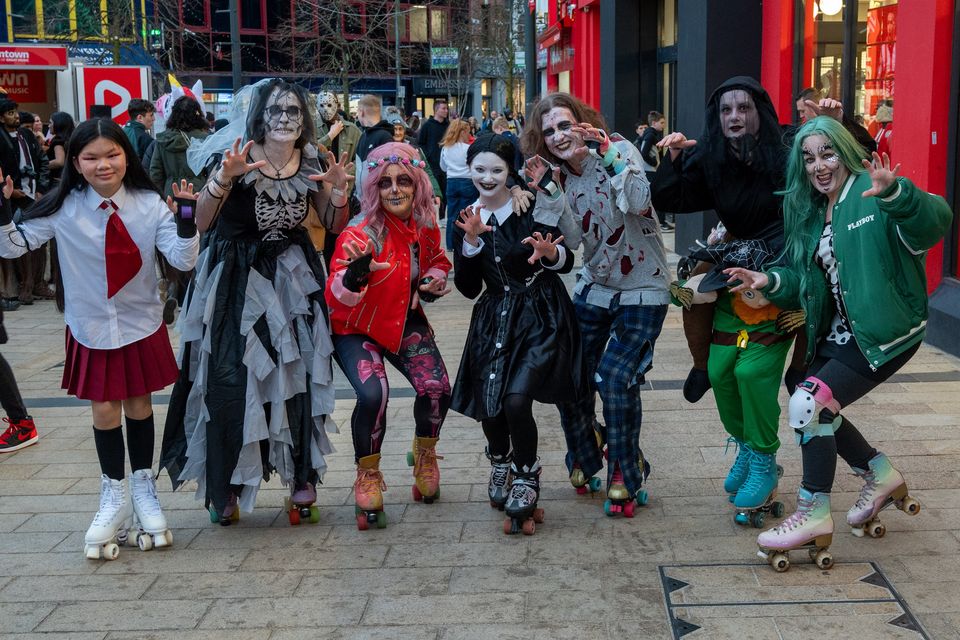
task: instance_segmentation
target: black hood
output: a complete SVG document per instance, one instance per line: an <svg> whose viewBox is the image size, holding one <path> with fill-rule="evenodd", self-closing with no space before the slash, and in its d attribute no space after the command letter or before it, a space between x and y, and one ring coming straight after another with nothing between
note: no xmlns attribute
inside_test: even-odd
<svg viewBox="0 0 960 640"><path fill-rule="evenodd" d="M754 77L735 76L722 83L712 94L706 106L704 129L697 146L704 155L703 165L708 183L712 186L722 184L728 169L733 165L748 165L756 172L766 174L774 184L783 187L787 153L787 148L775 109L767 92ZM732 151L723 133L720 121L719 102L721 95L732 90L744 90L752 96L758 113L759 127L754 143L742 159Z"/></svg>

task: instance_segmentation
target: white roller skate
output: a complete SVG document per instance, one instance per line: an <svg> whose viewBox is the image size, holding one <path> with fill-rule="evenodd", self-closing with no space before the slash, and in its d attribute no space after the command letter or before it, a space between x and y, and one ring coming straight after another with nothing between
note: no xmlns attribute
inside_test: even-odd
<svg viewBox="0 0 960 640"><path fill-rule="evenodd" d="M866 534L874 538L884 537L886 530L885 525L881 523L878 516L881 511L892 505L910 515L917 515L920 511L920 503L909 495L907 486L902 476L893 466L884 454L880 453L870 460L866 470L853 468L854 473L865 481L855 505L847 512L847 521L854 536L861 537Z"/></svg>
<svg viewBox="0 0 960 640"><path fill-rule="evenodd" d="M119 555L119 546L127 543L127 528L132 516L132 509L127 497L123 481L110 479L105 475L101 475L101 483L99 509L85 535L84 554L88 559L97 560L101 558L114 561Z"/></svg>
<svg viewBox="0 0 960 640"><path fill-rule="evenodd" d="M147 551L155 547L159 548L173 545L173 533L168 529L165 517L161 509L156 490L156 483L151 469L142 469L133 472L129 477L129 481L134 517L134 529L131 530L132 540L142 551Z"/></svg>

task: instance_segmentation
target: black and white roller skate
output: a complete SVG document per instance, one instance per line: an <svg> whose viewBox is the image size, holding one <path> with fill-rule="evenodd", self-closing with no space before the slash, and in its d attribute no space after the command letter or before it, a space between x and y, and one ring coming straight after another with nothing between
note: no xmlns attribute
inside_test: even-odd
<svg viewBox="0 0 960 640"><path fill-rule="evenodd" d="M491 464L491 471L488 484L488 495L491 507L504 510L507 499L510 491L511 478L511 467L512 457L511 453L499 456L490 454L489 448L485 448L485 454Z"/></svg>
<svg viewBox="0 0 960 640"><path fill-rule="evenodd" d="M538 460L530 467L525 466L519 470L514 462L511 466L511 472L513 476L510 491L505 504L505 510L507 517L504 523L504 532L508 534L515 534L521 532L525 535L534 535L536 528L536 524L544 522L544 510L537 507L540 490L539 476L542 470Z"/></svg>

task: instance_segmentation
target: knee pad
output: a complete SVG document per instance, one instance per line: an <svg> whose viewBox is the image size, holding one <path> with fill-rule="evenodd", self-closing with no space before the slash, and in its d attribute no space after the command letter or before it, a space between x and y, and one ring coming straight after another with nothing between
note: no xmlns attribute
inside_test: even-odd
<svg viewBox="0 0 960 640"><path fill-rule="evenodd" d="M840 404L834 399L831 388L817 378L811 376L799 384L789 400L788 413L788 424L795 429L804 429L810 425L816 425L821 409L826 409L836 415L840 413Z"/></svg>
<svg viewBox="0 0 960 640"><path fill-rule="evenodd" d="M811 422L801 428L795 429L795 437L797 445L803 446L815 437L833 436L842 423L842 417L839 415L834 415L831 423L815 422Z"/></svg>

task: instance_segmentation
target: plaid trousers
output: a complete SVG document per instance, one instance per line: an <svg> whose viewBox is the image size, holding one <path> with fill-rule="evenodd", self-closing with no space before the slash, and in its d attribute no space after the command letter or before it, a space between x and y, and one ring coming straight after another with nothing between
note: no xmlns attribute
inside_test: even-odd
<svg viewBox="0 0 960 640"><path fill-rule="evenodd" d="M667 305L620 305L616 298L608 308L586 304L587 289L573 299L580 325L583 355L586 369L590 377L591 393L577 402L560 405L561 420L568 446L567 462L568 470L577 461L588 478L602 468L602 457L594 436L595 398L598 391L602 400L608 450L607 485L611 480L614 463L619 463L627 489L633 496L640 490L645 478L638 462L641 452L639 441L642 419L640 388L645 381L644 376L652 366L655 342L660 334L667 311Z"/></svg>

